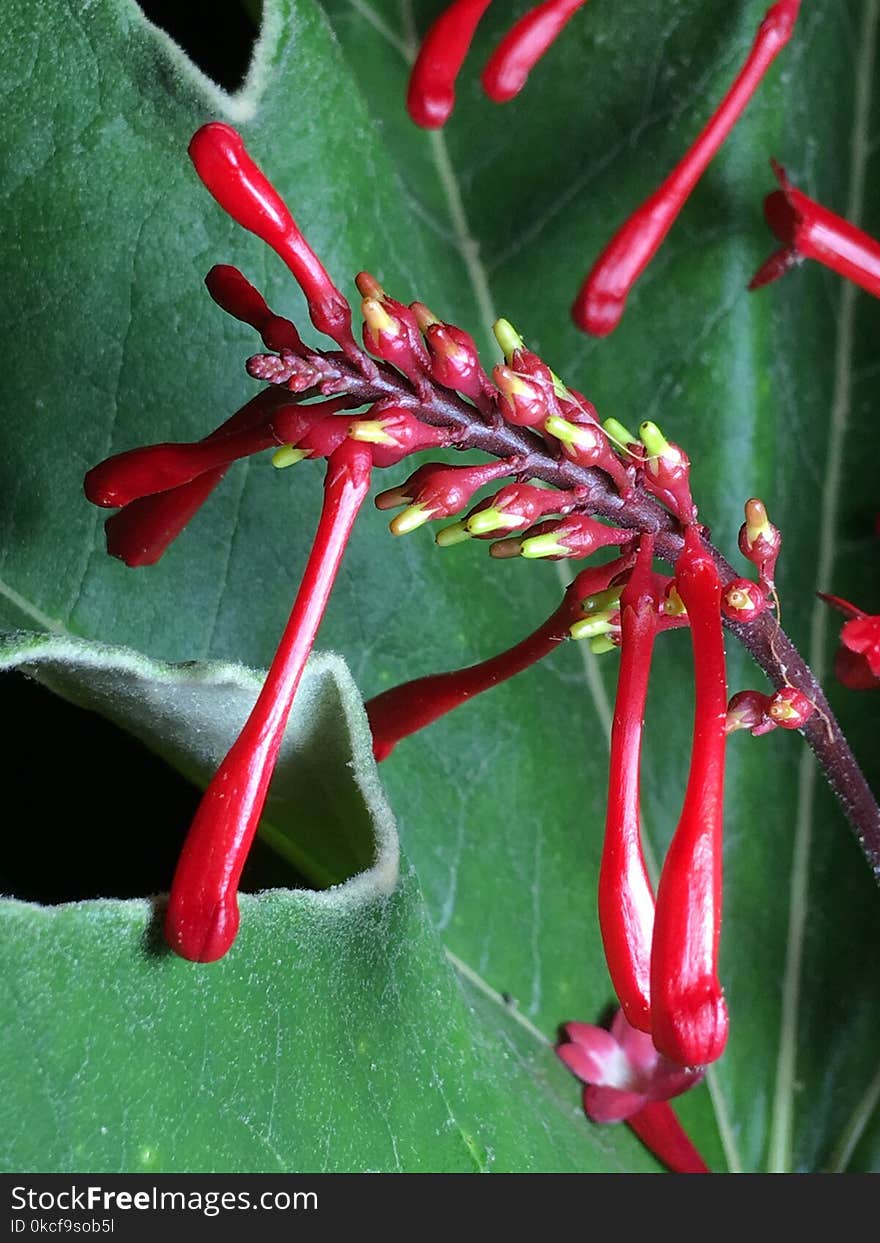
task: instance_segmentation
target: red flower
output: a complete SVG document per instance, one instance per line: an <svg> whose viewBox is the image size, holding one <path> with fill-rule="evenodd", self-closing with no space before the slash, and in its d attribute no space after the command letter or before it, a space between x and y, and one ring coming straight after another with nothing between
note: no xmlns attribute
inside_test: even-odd
<svg viewBox="0 0 880 1243"><path fill-rule="evenodd" d="M840 682L849 689L871 689L880 686L880 615L870 615L842 598L822 593L816 593L828 604L849 619L842 628L840 636L841 643L835 658L835 674Z"/></svg>
<svg viewBox="0 0 880 1243"><path fill-rule="evenodd" d="M594 1122L626 1122L652 1152L673 1171L684 1173L706 1173L707 1167L666 1101L700 1083L704 1070L684 1068L670 1061L656 1051L650 1036L633 1028L620 1010L616 1014L609 1031L595 1025L576 1022L568 1023L563 1029L567 1039L556 1047L557 1055L585 1085L583 1103L586 1114Z"/></svg>

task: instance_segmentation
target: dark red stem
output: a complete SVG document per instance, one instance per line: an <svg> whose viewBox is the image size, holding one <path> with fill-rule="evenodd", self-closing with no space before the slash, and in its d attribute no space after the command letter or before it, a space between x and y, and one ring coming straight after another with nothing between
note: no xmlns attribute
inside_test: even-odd
<svg viewBox="0 0 880 1243"><path fill-rule="evenodd" d="M234 941L239 921L236 887L259 820L293 700L344 553L351 529L369 488L372 460L370 447L347 439L328 461L324 503L315 539L293 609L266 679L251 714L205 792L186 839L172 885L165 925L166 940L179 955L194 961L212 962L225 954Z"/></svg>

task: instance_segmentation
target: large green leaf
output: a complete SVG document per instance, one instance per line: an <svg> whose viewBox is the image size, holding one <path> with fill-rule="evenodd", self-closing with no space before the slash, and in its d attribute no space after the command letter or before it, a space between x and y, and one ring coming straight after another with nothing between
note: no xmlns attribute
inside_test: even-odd
<svg viewBox="0 0 880 1243"><path fill-rule="evenodd" d="M880 228L880 203L869 194L877 124L870 90L879 4L818 0L637 290L618 333L589 344L568 325L567 308L582 273L611 231L681 153L748 46L764 1L591 0L515 104L501 111L478 96L476 66L519 3L493 7L462 80L458 111L444 136L418 134L401 109L412 38L443 5L399 0L277 0L268 10L247 86L234 100L215 90L124 0L34 6L8 0L0 72L7 105L6 218L13 244L5 247L7 394L0 620L127 644L168 661L220 656L265 665L284 620L318 506L319 476L307 467L279 477L260 462L238 468L158 568L133 573L104 556L98 518L81 499L80 476L101 455L150 440L201 435L252 391L240 365L254 341L212 307L199 282L212 262L235 261L285 310L302 310L279 263L224 219L197 184L182 153L192 128L212 116L235 121L340 282L370 266L398 296L420 297L485 340L494 307L511 316L561 373L625 423L654 416L691 454L700 509L723 547L732 548L743 497L764 494L786 538L782 586L785 622L819 668L826 668L833 635L810 600L816 585L879 606L866 533L875 501L870 455L860 445L872 419L877 306L822 271L804 269L756 297L743 284L771 243L759 214L774 153L810 193ZM876 1128L869 1118L880 1002L869 949L879 934L876 890L841 816L794 737L731 741L724 977L734 1021L730 1047L711 1084L682 1101L682 1114L717 1168L821 1168L839 1158L855 1169L876 1166ZM549 1036L564 1018L595 1019L610 999L594 912L613 675L569 644L541 666L401 746L382 771L434 933L486 996L513 996L521 1018ZM391 547L375 514L360 523L321 637L346 655L362 693L486 654L517 638L551 609L560 589L554 568L487 561L483 547L437 553L427 532ZM672 635L662 646L650 711L644 818L658 856L674 827L689 750L688 641ZM109 967L91 908L40 917L79 929L94 978L132 982L124 948ZM376 1133L339 1121L333 1168L374 1168ZM855 744L871 762L872 697L838 696ZM583 1124L580 1156L558 1141L558 1168L598 1168L595 1134ZM78 1133L78 1161L127 1165ZM380 1057L383 1108L416 1065L398 1075ZM170 963L222 999L225 965L211 978ZM326 1007L338 1006L344 982L317 973ZM349 1045L329 1032L322 1051L339 1068ZM407 1020L430 1038L432 1018L404 999ZM440 1139L436 1155L400 1159L407 1169L445 1166ZM733 653L732 684L759 684L741 656ZM189 1148L174 1168L209 1164ZM376 1032L404 1020L371 1013ZM546 1076L552 1057L528 1046ZM257 912L251 953L262 953Z"/></svg>
<svg viewBox="0 0 880 1243"><path fill-rule="evenodd" d="M405 861L398 883L399 839L372 760L370 734L357 690L341 658L326 654L313 659L305 673L282 751L269 812L275 840L307 841L320 858L319 826L338 868L351 879L324 892L276 890L242 898L242 929L234 950L216 970L206 971L167 952L158 932L162 901L95 901L51 908L6 901L0 907L3 976L10 1001L3 1056L17 1071L3 1091L1 1164L6 1170L407 1170L580 1169L586 1143L564 1071L547 1058L538 1033L517 1031L516 1014L462 989L425 912L416 877ZM194 780L205 781L230 745L256 697L261 678L240 666L220 663L165 666L126 651L64 638L22 635L0 647L0 669L19 668L58 692L120 724ZM622 1127L609 1136L593 1134L587 1146L598 1169L650 1168L650 1160Z"/></svg>

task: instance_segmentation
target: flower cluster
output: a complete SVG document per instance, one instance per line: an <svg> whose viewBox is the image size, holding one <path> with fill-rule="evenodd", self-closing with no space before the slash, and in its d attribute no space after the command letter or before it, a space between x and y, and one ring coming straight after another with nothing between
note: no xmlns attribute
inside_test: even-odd
<svg viewBox="0 0 880 1243"><path fill-rule="evenodd" d="M504 319L494 327L504 360L487 372L468 333L439 319L423 303L399 303L366 272L358 275L364 349L355 341L351 308L305 240L289 211L230 127L213 122L196 133L189 151L199 178L229 215L263 239L286 263L305 294L312 322L336 347L327 351L305 345L293 323L272 311L240 272L230 266L213 267L205 283L220 308L255 328L265 348L247 361L247 372L266 386L226 422L197 443L154 445L117 454L90 470L84 485L91 502L118 510L107 521L108 550L132 566L155 563L236 459L271 449L277 469L311 457L326 460L323 504L308 562L284 633L253 711L207 789L188 833L171 888L164 932L171 947L185 958L208 963L226 954L238 929L237 885L260 817L294 696L373 471L394 466L417 452L448 447L484 450L488 460L474 466L424 462L407 479L376 497L380 509L400 509L390 527L399 536L432 521L456 519L436 535L441 547L482 539L495 557L580 560L610 547L617 555L581 570L548 620L509 651L463 670L424 677L383 693L366 705L377 759L384 759L403 738L546 655L569 636L621 655L612 733L609 796L598 893L599 920L609 971L623 1014L612 1034L636 1070L614 1070L561 1053L581 1077L596 1087L590 1116L624 1118L646 1135L671 1134L669 1115L657 1105L696 1082L726 1046L728 1015L718 972L725 744L738 697L728 709L722 624L725 614L738 627L753 625L767 609L781 540L759 500L749 500L739 548L759 573L757 582L736 577L706 541L690 489L688 455L648 421L634 435L615 419L603 421L587 398L563 382ZM695 711L690 767L681 811L655 892L641 852L639 783L643 722L656 635L683 626L690 630L695 680ZM761 717L793 729L810 715L793 686L778 689ZM654 570L655 550L674 548L672 576ZM572 1039L579 1049L603 1039L574 1024Z"/></svg>

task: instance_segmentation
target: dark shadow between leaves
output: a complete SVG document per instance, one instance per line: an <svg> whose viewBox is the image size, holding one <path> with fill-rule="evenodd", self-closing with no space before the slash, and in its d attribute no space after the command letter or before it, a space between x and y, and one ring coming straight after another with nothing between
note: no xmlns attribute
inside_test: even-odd
<svg viewBox="0 0 880 1243"><path fill-rule="evenodd" d="M0 686L7 728L3 757L5 806L21 810L11 817L0 865L0 893L47 906L102 897L131 898L168 891L183 836L199 802L199 790L140 743L97 714L70 704L23 675L12 674L3 677ZM275 887L312 888L308 881L261 840L256 841L242 879L241 891L252 892Z"/></svg>

